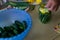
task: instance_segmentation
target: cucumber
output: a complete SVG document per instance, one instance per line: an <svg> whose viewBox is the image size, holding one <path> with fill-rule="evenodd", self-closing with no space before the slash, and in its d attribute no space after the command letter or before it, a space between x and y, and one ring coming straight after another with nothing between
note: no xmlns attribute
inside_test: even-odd
<svg viewBox="0 0 60 40"><path fill-rule="evenodd" d="M18 30L18 29L15 23L9 26L13 28L13 29Z"/></svg>
<svg viewBox="0 0 60 40"><path fill-rule="evenodd" d="M0 27L0 38L7 38L15 36L21 33L26 29L28 25L27 25L26 21L21 22L16 20L12 25L6 26L3 28Z"/></svg>
<svg viewBox="0 0 60 40"><path fill-rule="evenodd" d="M14 35L17 35L18 33L18 31L12 26L10 26L11 33Z"/></svg>
<svg viewBox="0 0 60 40"><path fill-rule="evenodd" d="M0 27L0 37L2 37L2 33L4 32L3 28Z"/></svg>
<svg viewBox="0 0 60 40"><path fill-rule="evenodd" d="M23 7L18 7L18 9L20 9L24 10L28 7L25 6Z"/></svg>
<svg viewBox="0 0 60 40"><path fill-rule="evenodd" d="M16 20L15 23L17 25L17 29L18 28L20 33L24 31L25 29L25 25L23 23Z"/></svg>
<svg viewBox="0 0 60 40"><path fill-rule="evenodd" d="M15 36L11 33L7 33L7 37L6 38L12 37Z"/></svg>
<svg viewBox="0 0 60 40"><path fill-rule="evenodd" d="M13 6L11 7L16 7L21 8L19 7L25 8L29 6L29 3L27 2L9 2L9 5Z"/></svg>
<svg viewBox="0 0 60 40"><path fill-rule="evenodd" d="M29 5L29 2L14 2L10 1L8 2L7 2L3 5L7 6L10 5L14 8L15 7L16 8L17 7L19 9L25 10L28 6L29 8L30 3Z"/></svg>
<svg viewBox="0 0 60 40"><path fill-rule="evenodd" d="M15 2L9 1L11 2L7 2L3 5L10 5L14 8L18 7L17 8L17 9L21 9L24 10L29 7L29 8L32 12L33 9L34 11L35 5L30 5L30 3L28 2Z"/></svg>
<svg viewBox="0 0 60 40"><path fill-rule="evenodd" d="M7 34L7 32L5 31L3 32L1 37L4 38L8 37Z"/></svg>
<svg viewBox="0 0 60 40"><path fill-rule="evenodd" d="M11 32L10 27L6 26L5 25L4 30L7 32Z"/></svg>
<svg viewBox="0 0 60 40"><path fill-rule="evenodd" d="M6 26L5 28L4 26L4 29L7 34L8 35L4 34L8 37L9 37L13 36L12 31L10 28L11 27Z"/></svg>
<svg viewBox="0 0 60 40"><path fill-rule="evenodd" d="M30 5L29 9L31 10L31 11L35 9L35 5Z"/></svg>
<svg viewBox="0 0 60 40"><path fill-rule="evenodd" d="M24 29L28 28L26 27L28 26L26 21L23 21L23 24L25 28Z"/></svg>

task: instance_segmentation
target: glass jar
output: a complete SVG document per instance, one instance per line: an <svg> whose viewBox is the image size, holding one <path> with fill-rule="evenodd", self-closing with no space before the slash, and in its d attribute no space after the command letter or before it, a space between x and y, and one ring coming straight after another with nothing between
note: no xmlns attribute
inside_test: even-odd
<svg viewBox="0 0 60 40"><path fill-rule="evenodd" d="M51 18L51 10L50 12L47 8L43 7L46 5L42 3L39 8L39 18L42 23L44 23L44 24L49 22Z"/></svg>

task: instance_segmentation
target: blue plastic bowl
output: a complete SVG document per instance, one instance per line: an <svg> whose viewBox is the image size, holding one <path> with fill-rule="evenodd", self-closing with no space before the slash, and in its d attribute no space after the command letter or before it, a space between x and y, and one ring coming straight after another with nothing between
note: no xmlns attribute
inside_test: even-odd
<svg viewBox="0 0 60 40"><path fill-rule="evenodd" d="M17 36L14 36L9 38L0 38L0 40L24 40L25 37L26 37L30 29L31 29L32 26L32 19L31 18L31 16L27 12L24 11L19 9L7 9L7 10L0 11L0 24L1 24L1 22L5 21L4 21L9 19L11 22L14 22L15 20L17 20L22 22L24 20L27 22L28 26L26 30L20 34L17 35ZM4 20L2 21L2 20ZM8 22L7 23L8 23ZM1 26L1 25L0 26Z"/></svg>

